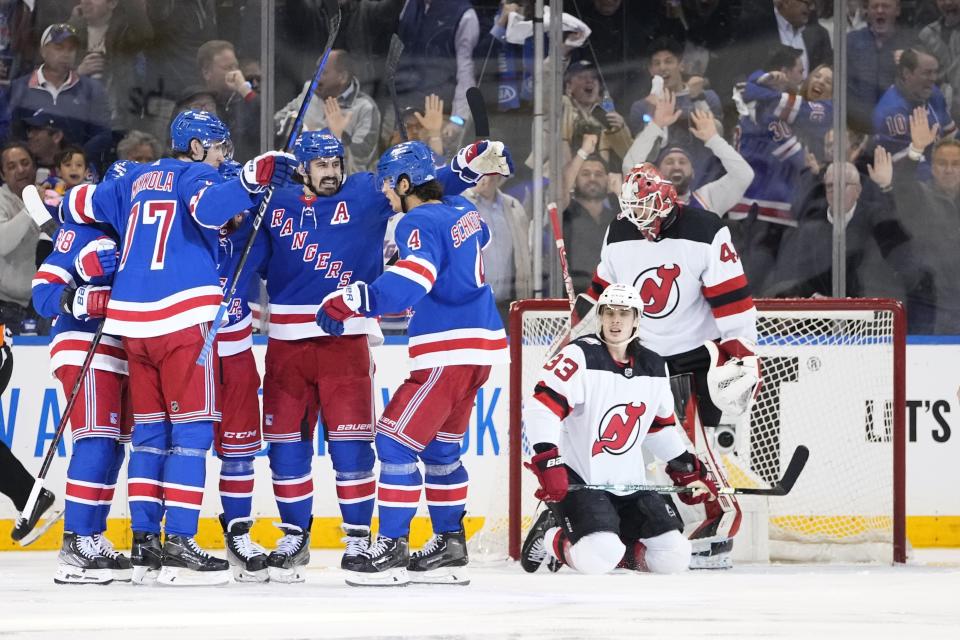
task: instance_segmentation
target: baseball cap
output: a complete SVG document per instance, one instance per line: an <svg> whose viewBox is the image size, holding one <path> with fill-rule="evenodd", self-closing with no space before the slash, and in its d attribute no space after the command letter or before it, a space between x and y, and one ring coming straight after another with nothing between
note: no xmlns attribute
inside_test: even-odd
<svg viewBox="0 0 960 640"><path fill-rule="evenodd" d="M575 61L569 64L564 73L565 79L577 73L584 71L591 71L599 75L596 65L590 60L583 59L581 60Z"/></svg>
<svg viewBox="0 0 960 640"><path fill-rule="evenodd" d="M680 153L687 157L687 158L692 164L693 159L689 150L684 147L677 145L671 145L673 146L668 146L661 150L657 157L655 164L658 166L667 156L673 153Z"/></svg>
<svg viewBox="0 0 960 640"><path fill-rule="evenodd" d="M47 27L43 33L40 42L40 46L42 47L52 43L59 43L73 37L79 43L79 37L77 32L73 26L65 23L56 23Z"/></svg>
<svg viewBox="0 0 960 640"><path fill-rule="evenodd" d="M43 109L39 109L23 120L26 126L32 128L45 128L56 129L61 131L65 131L65 125L62 117L49 112Z"/></svg>

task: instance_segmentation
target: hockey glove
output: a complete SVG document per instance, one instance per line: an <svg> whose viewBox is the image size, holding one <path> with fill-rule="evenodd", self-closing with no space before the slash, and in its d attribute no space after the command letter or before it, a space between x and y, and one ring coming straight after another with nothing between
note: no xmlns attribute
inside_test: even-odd
<svg viewBox="0 0 960 640"><path fill-rule="evenodd" d="M566 468L557 448L553 448L533 456L529 462L524 463L525 467L531 470L536 476L540 486L534 494L536 498L545 502L558 502L564 499L568 492L569 480Z"/></svg>
<svg viewBox="0 0 960 640"><path fill-rule="evenodd" d="M336 336L342 335L344 328L344 321L352 317L365 315L370 309L370 296L367 285L362 282L357 282L328 294L321 303L316 315L316 322L326 333Z"/></svg>
<svg viewBox="0 0 960 640"><path fill-rule="evenodd" d="M694 489L692 493L680 493L679 497L682 502L688 505L698 504L707 501L715 500L718 490L714 481L710 478L706 468L695 455L689 452L685 452L667 463L666 472L676 486L688 487Z"/></svg>
<svg viewBox="0 0 960 640"><path fill-rule="evenodd" d="M451 161L451 168L463 181L476 184L482 176L494 174L508 176L513 173L513 164L509 151L502 142L484 140L461 148L457 154Z"/></svg>
<svg viewBox="0 0 960 640"><path fill-rule="evenodd" d="M87 320L93 318L105 318L112 288L108 286L96 286L86 285L75 289L65 289L61 299L61 306L63 310L80 320Z"/></svg>
<svg viewBox="0 0 960 640"><path fill-rule="evenodd" d="M710 355L710 365L707 375L707 383L712 402L725 413L731 416L738 416L747 412L759 390L761 378L760 363L754 352L754 346L748 340L732 338L716 343L710 340L704 343Z"/></svg>
<svg viewBox="0 0 960 640"><path fill-rule="evenodd" d="M102 237L90 242L83 247L75 258L74 265L80 277L87 282L91 282L93 278L98 277L111 276L116 270L118 259L117 243L108 238Z"/></svg>
<svg viewBox="0 0 960 640"><path fill-rule="evenodd" d="M269 187L277 188L289 183L296 167L296 160L293 155L286 153L271 151L260 155L250 160L244 165L240 175L240 181L243 187L251 194L257 194L263 192Z"/></svg>

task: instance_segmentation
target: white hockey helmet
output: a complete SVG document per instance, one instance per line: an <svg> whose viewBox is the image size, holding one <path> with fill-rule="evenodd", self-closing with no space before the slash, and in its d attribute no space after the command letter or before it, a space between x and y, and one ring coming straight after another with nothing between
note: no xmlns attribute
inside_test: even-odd
<svg viewBox="0 0 960 640"><path fill-rule="evenodd" d="M633 340L638 332L640 320L643 314L643 302L638 290L632 285L621 283L614 283L607 286L597 300L596 311L598 317L597 334L602 341L606 342L602 333L602 319L603 307L608 306L626 308L633 308L636 312L632 332L626 342Z"/></svg>

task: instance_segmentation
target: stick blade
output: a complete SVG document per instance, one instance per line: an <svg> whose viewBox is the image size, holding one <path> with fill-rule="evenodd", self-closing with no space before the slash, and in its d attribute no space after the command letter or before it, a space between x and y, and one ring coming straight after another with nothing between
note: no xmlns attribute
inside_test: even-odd
<svg viewBox="0 0 960 640"><path fill-rule="evenodd" d="M475 137L479 139L489 138L490 134L490 126L483 94L479 88L475 86L467 89L466 94L469 109L474 123Z"/></svg>
<svg viewBox="0 0 960 640"><path fill-rule="evenodd" d="M809 451L806 446L800 445L795 450L790 462L779 483L779 487L784 491L781 495L785 495L789 493L807 463L809 456Z"/></svg>
<svg viewBox="0 0 960 640"><path fill-rule="evenodd" d="M23 189L21 196L30 216L39 227L53 219L49 211L43 201L36 186L34 185L29 185Z"/></svg>
<svg viewBox="0 0 960 640"><path fill-rule="evenodd" d="M324 0L323 9L328 21L328 40L326 44L326 48L332 48L334 41L338 35L341 24L341 13L339 0Z"/></svg>

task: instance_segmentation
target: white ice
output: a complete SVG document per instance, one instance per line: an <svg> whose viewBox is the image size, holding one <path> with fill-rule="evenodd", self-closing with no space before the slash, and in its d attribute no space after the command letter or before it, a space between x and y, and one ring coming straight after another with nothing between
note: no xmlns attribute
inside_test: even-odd
<svg viewBox="0 0 960 640"><path fill-rule="evenodd" d="M134 639L161 637L170 640L194 638L500 638L560 640L570 638L840 638L960 638L960 552L918 552L909 566L741 565L730 571L688 573L672 577L624 573L599 577L580 576L565 569L557 574L526 574L516 565L471 568L472 583L465 587L350 588L344 584L336 552L316 552L304 585L234 584L223 587L56 586L52 581L56 554L45 552L13 552L0 554L0 636L19 638Z"/></svg>

